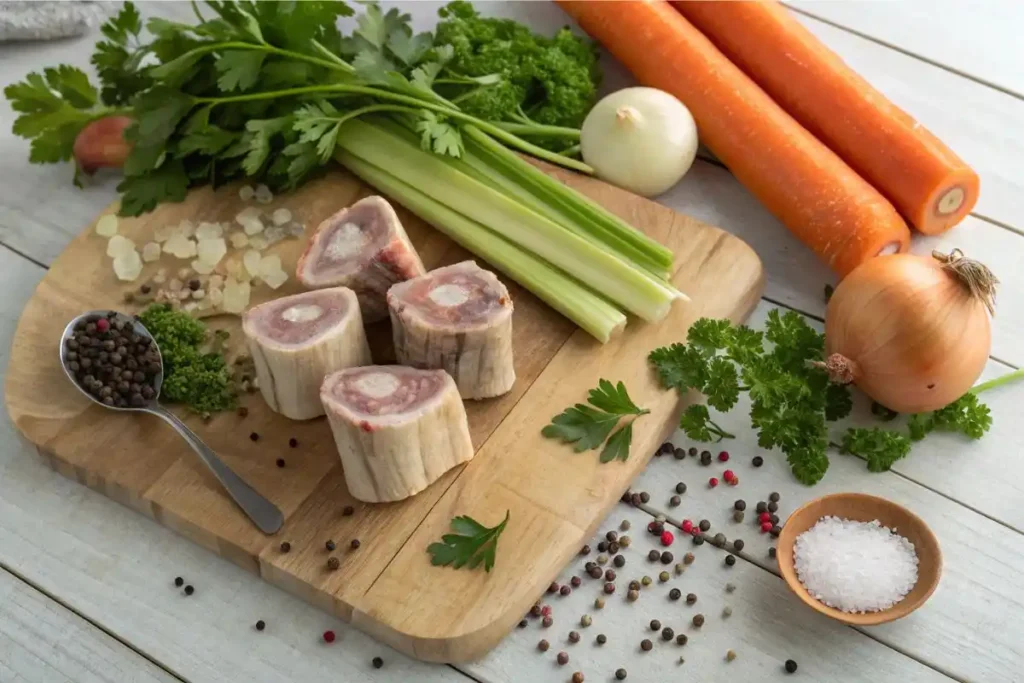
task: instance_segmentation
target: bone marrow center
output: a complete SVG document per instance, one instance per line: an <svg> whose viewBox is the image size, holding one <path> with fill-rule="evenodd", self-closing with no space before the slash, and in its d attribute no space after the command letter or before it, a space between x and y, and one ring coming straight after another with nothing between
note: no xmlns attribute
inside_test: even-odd
<svg viewBox="0 0 1024 683"><path fill-rule="evenodd" d="M383 399L393 394L400 387L400 380L392 374L377 372L366 374L355 380L354 384L356 389L365 396L376 399Z"/></svg>
<svg viewBox="0 0 1024 683"><path fill-rule="evenodd" d="M283 311L282 318L286 321L292 323L303 323L317 320L323 315L324 311L320 306L313 304L296 304Z"/></svg>
<svg viewBox="0 0 1024 683"><path fill-rule="evenodd" d="M469 298L469 294L464 287L452 284L442 284L432 289L428 295L429 299L435 304L442 307L451 307L458 306L465 303Z"/></svg>
<svg viewBox="0 0 1024 683"><path fill-rule="evenodd" d="M361 252L367 243L367 238L360 226L352 222L346 222L337 228L331 236L325 249L325 255L332 260L340 260L349 258Z"/></svg>

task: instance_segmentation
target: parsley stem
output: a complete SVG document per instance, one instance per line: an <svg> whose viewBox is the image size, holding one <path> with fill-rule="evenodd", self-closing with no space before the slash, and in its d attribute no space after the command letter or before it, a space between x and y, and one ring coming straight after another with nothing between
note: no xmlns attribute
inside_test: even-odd
<svg viewBox="0 0 1024 683"><path fill-rule="evenodd" d="M580 136L580 129L529 123L499 122L494 123L504 130L517 135L524 135L536 137L562 137L575 140L579 140Z"/></svg>
<svg viewBox="0 0 1024 683"><path fill-rule="evenodd" d="M1024 377L1024 368L1022 368L974 386L970 391L971 393L978 394L985 391L1019 379Z"/></svg>
<svg viewBox="0 0 1024 683"><path fill-rule="evenodd" d="M201 55L222 50L251 50L260 51L295 60L302 61L333 70L350 74L354 73L354 69L344 60L330 61L301 53L281 48L268 44L260 44L237 41L226 42L200 46L192 50L189 54Z"/></svg>
<svg viewBox="0 0 1024 683"><path fill-rule="evenodd" d="M735 435L728 432L723 429L709 418L706 422L708 431L718 437L717 441L721 441L726 438L736 438Z"/></svg>

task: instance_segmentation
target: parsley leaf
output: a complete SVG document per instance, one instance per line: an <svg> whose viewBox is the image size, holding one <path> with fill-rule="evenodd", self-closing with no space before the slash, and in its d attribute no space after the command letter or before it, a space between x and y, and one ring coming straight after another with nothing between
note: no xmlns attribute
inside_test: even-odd
<svg viewBox="0 0 1024 683"><path fill-rule="evenodd" d="M811 445L792 448L785 451L787 460L795 477L802 483L806 485L812 485L820 481L824 476L829 466L829 461L824 442L819 441Z"/></svg>
<svg viewBox="0 0 1024 683"><path fill-rule="evenodd" d="M706 386L708 373L706 359L696 348L677 343L670 346L656 349L651 352L648 357L649 362L653 367L663 387L667 389L676 388L681 394L691 388L701 392Z"/></svg>
<svg viewBox="0 0 1024 683"><path fill-rule="evenodd" d="M125 2L120 11L101 26L100 30L107 40L99 41L95 47L91 62L96 69L102 88L102 100L109 105L121 105L129 103L134 96L151 85L153 81L147 74L142 62L148 51L139 45L139 38L142 28L141 17L133 2Z"/></svg>
<svg viewBox="0 0 1024 683"><path fill-rule="evenodd" d="M218 85L224 92L230 92L234 90L245 91L250 89L258 82L262 65L265 58L265 53L254 50L227 50L216 60L216 67L220 74Z"/></svg>
<svg viewBox="0 0 1024 683"><path fill-rule="evenodd" d="M155 169L140 175L126 176L116 189L122 194L119 215L124 216L137 216L152 210L161 202L181 202L186 198L189 182L189 178L181 161L175 160L166 163Z"/></svg>
<svg viewBox="0 0 1024 683"><path fill-rule="evenodd" d="M728 433L710 419L710 415L706 406L702 404L692 404L684 411L680 419L680 426L689 438L703 442L720 441L726 438L735 438L733 434Z"/></svg>
<svg viewBox="0 0 1024 683"><path fill-rule="evenodd" d="M632 434L632 421L612 433L622 417L646 415L649 411L636 405L629 396L623 382L613 385L609 380L601 379L597 388L589 391L588 404L576 404L552 418L551 422L541 430L543 436L573 444L576 453L597 448L608 441L601 455L601 462L609 462L615 459L624 460L628 458Z"/></svg>
<svg viewBox="0 0 1024 683"><path fill-rule="evenodd" d="M841 450L846 453L858 456L866 460L868 470L874 472L888 471L895 462L907 456L911 448L911 440L898 432L877 428L849 428L844 435L841 444Z"/></svg>
<svg viewBox="0 0 1024 683"><path fill-rule="evenodd" d="M387 49L393 56L406 66L413 66L419 63L430 49L433 43L433 36L429 33L422 33L413 35L411 31L404 28L391 31L387 40Z"/></svg>
<svg viewBox="0 0 1024 683"><path fill-rule="evenodd" d="M482 564L487 573L494 567L497 543L510 518L510 511L507 511L504 520L493 528L486 527L467 515L453 518L450 523L452 529L455 533L442 535L442 541L429 544L427 551L431 556L431 564L435 566L450 566L457 570L467 565L469 569L475 569Z"/></svg>
<svg viewBox="0 0 1024 683"><path fill-rule="evenodd" d="M831 383L826 387L825 394L825 416L827 421L835 421L847 417L852 411L853 405L853 401L851 393L848 387L841 385Z"/></svg>
<svg viewBox="0 0 1024 683"><path fill-rule="evenodd" d="M416 131L421 135L421 147L425 150L443 155L457 158L461 156L463 148L463 143L460 130L454 125L448 122L442 117L431 111L423 111L415 125Z"/></svg>
<svg viewBox="0 0 1024 683"><path fill-rule="evenodd" d="M991 415L988 406L980 402L976 394L969 391L951 404L930 413L912 415L908 423L911 437L914 441L920 440L933 431L958 432L973 439L979 439L988 431L992 423Z"/></svg>

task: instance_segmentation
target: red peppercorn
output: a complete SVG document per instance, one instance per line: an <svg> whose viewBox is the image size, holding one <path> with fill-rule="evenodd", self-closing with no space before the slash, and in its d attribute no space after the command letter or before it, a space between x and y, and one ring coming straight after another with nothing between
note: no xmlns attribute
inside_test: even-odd
<svg viewBox="0 0 1024 683"><path fill-rule="evenodd" d="M681 526L682 530L687 533L691 532L693 528L693 524L691 520L684 519Z"/></svg>
<svg viewBox="0 0 1024 683"><path fill-rule="evenodd" d="M725 462L729 460L729 454L727 451L723 451L718 454L718 460L722 462Z"/></svg>
<svg viewBox="0 0 1024 683"><path fill-rule="evenodd" d="M96 321L96 327L97 331L102 333L108 331L110 327L109 320L105 318L101 318Z"/></svg>
<svg viewBox="0 0 1024 683"><path fill-rule="evenodd" d="M770 513L766 512L764 512L759 515L758 521L762 523L769 522L770 524Z"/></svg>
<svg viewBox="0 0 1024 683"><path fill-rule="evenodd" d="M661 534L660 539L662 545L668 547L666 546L671 546L674 540L674 536L671 532L666 530Z"/></svg>
<svg viewBox="0 0 1024 683"><path fill-rule="evenodd" d="M541 609L541 615L547 617L545 616L550 616L552 612L552 608L548 605L544 605Z"/></svg>
<svg viewBox="0 0 1024 683"><path fill-rule="evenodd" d="M709 479L709 486L713 488L717 486L719 482L717 478L713 477Z"/></svg>
<svg viewBox="0 0 1024 683"><path fill-rule="evenodd" d="M766 533L771 531L773 524L769 521L765 521L767 522L762 522L760 526L762 533Z"/></svg>
<svg viewBox="0 0 1024 683"><path fill-rule="evenodd" d="M695 526L691 529L690 534L695 537L699 536L701 532L698 526Z"/></svg>
<svg viewBox="0 0 1024 683"><path fill-rule="evenodd" d="M730 481L735 478L735 474L732 470L726 469L723 474L723 478L728 482L732 482Z"/></svg>
<svg viewBox="0 0 1024 683"><path fill-rule="evenodd" d="M738 477L734 477L730 480L727 482L732 486L736 486L740 483Z"/></svg>
<svg viewBox="0 0 1024 683"><path fill-rule="evenodd" d="M332 630L328 630L323 633L322 637L325 643L333 643L335 640L335 634Z"/></svg>

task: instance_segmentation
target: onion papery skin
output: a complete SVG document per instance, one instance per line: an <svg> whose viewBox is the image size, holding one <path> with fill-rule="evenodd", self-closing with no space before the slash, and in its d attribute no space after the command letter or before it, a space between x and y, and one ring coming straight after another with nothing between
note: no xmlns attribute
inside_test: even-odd
<svg viewBox="0 0 1024 683"><path fill-rule="evenodd" d="M859 266L837 286L827 308L825 332L826 359L837 353L849 361L854 383L872 399L899 413L920 413L939 409L958 399L974 385L987 363L991 342L991 320L984 301L973 296L936 258L907 254L880 256Z"/></svg>

